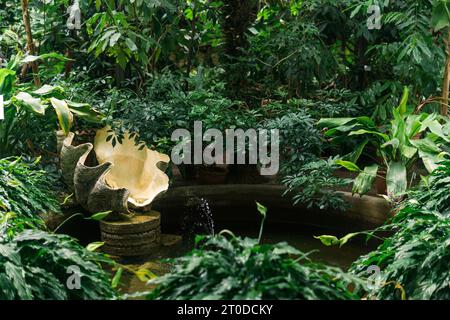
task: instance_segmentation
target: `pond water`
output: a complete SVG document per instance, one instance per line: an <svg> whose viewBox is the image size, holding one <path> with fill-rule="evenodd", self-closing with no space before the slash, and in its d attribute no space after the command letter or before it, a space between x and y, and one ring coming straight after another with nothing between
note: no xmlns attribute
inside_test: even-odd
<svg viewBox="0 0 450 320"><path fill-rule="evenodd" d="M313 237L325 234L330 235L343 236L344 234L338 234L330 230L321 229L317 227L307 226L266 225L263 234L262 242L267 243L287 242L294 247L304 252L312 252L310 258L317 262L322 262L331 265L339 267L345 270L361 255L365 254L374 249L375 243L366 243L360 239L355 241L351 241L340 249L338 246L332 247L326 247L318 240ZM120 261L135 269L146 268L159 276L170 271L170 265L165 259L170 258L174 258L188 252L191 248L181 242L173 246L160 248L153 254L149 256L138 258L130 258ZM132 293L145 291L149 289L147 286L130 273L123 274L123 279L122 291L128 293ZM236 236L257 238L259 229L255 228L247 228L228 226L226 229L232 230Z"/></svg>

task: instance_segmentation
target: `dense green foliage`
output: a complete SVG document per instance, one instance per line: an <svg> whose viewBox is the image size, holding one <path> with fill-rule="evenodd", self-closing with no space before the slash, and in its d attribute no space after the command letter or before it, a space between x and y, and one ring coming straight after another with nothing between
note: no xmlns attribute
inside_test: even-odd
<svg viewBox="0 0 450 320"><path fill-rule="evenodd" d="M286 176L282 181L287 187L285 194L293 193L294 204L301 203L306 204L308 208L317 207L320 209L332 209L341 210L347 208L348 204L344 200L341 195L336 192L336 188L342 188L348 186L352 181L352 179L339 178L334 175L334 172L338 166L335 158L329 158L328 160L318 159L305 164L296 170L295 174Z"/></svg>
<svg viewBox="0 0 450 320"><path fill-rule="evenodd" d="M382 268L382 285L369 294L381 299L407 298L448 299L449 194L450 125L448 115L450 71L450 0L375 1L371 0L144 0L54 0L48 1L0 0L0 93L5 99L5 117L0 122L0 299L88 299L111 298L115 295L99 262L110 261L81 247L74 239L45 232L40 215L59 211L58 195L66 192L47 169L57 163L56 132L76 131L76 143L91 141L98 126L110 125L119 135L111 140L115 146L128 130L151 148L169 153L175 142L170 140L174 129L193 130L195 121L202 121L204 129L278 129L280 133L280 173L277 177L285 186L294 203L325 210L345 209L347 205L337 191L353 182L353 193L364 194L370 191L375 181L385 178L388 200L404 201L392 222L376 231L389 231L390 235L377 250L358 260L352 270L358 277L310 261L306 255L285 244L264 245L255 240L221 236L199 238L196 248L189 255L176 259L174 272L154 281L158 285L151 298L357 299L364 293L360 280L372 264ZM82 289L71 291L64 285L70 265L78 265L82 273ZM335 172L343 167L357 173L356 179L345 179ZM335 237L321 238L341 245L359 233L339 239ZM422 177L421 188L409 191L421 175L434 171L430 177ZM80 21L70 15L79 3ZM378 5L380 16L370 13L372 5ZM43 164L25 162L40 156ZM357 285L353 292L346 288L350 283Z"/></svg>
<svg viewBox="0 0 450 320"><path fill-rule="evenodd" d="M9 212L11 212L22 218L37 218L39 213L60 212L59 203L55 194L51 189L54 183L46 172L37 168L37 162L29 163L20 158L14 158L10 159L0 159L0 217Z"/></svg>
<svg viewBox="0 0 450 320"><path fill-rule="evenodd" d="M369 295L379 299L450 299L450 273L448 267L450 259L450 222L449 218L450 210L449 194L450 182L450 162L446 161L432 174L420 188L410 193L410 197L399 210L391 223L376 231L389 231L394 234L386 239L376 250L361 258L353 264L351 271L356 274L367 275L367 268L372 265L379 266L381 271Z"/></svg>
<svg viewBox="0 0 450 320"><path fill-rule="evenodd" d="M293 299L323 300L332 299L346 300L351 299L358 299L357 295L348 290L348 286L352 284L358 287L363 285L362 281L346 274L339 269L318 264L311 262L307 256L285 243L279 243L275 245L259 244L256 239L233 237L229 240L224 234L211 237L197 237L197 246L191 253L174 261L175 265L173 272L149 282L158 285L147 298L154 299Z"/></svg>
<svg viewBox="0 0 450 320"><path fill-rule="evenodd" d="M115 297L116 295L110 284L107 274L102 269L98 263L110 261L102 255L88 251L69 236L51 234L43 231L30 229L21 232L10 238L4 239L0 234L0 298L9 300L16 299L50 299L54 300L75 299L109 299ZM70 289L68 285L71 281L70 275L79 276L81 288Z"/></svg>
<svg viewBox="0 0 450 320"><path fill-rule="evenodd" d="M447 117L440 117L439 115L426 113L414 114L412 108L408 108L408 91L406 88L399 106L393 109L391 122L379 126L371 119L367 117L345 118L325 118L320 120L318 125L326 130L325 136L332 139L334 143L351 146L352 152L345 156L346 161L341 161L340 164L349 170L358 172L359 176L354 181L353 193L363 194L369 191L379 170L384 170L386 174L387 195L392 198L403 195L407 191L408 181L408 176L411 176L411 169L420 160L429 172L433 171L439 162L449 157L450 123ZM375 158L376 162L367 166L364 170L360 169L357 164L362 156Z"/></svg>
<svg viewBox="0 0 450 320"><path fill-rule="evenodd" d="M322 141L319 131L315 126L315 120L305 111L301 110L300 112L287 114L269 121L266 126L269 129L280 129L280 144L282 148L281 152L283 157L282 169L285 173L292 174L298 170L298 166L314 159L321 153Z"/></svg>
<svg viewBox="0 0 450 320"><path fill-rule="evenodd" d="M76 239L67 236L44 232L45 226L39 214L50 213L56 213L60 211L59 202L52 188L56 184L49 173L38 168L38 162L28 163L21 158L0 159L0 299L99 299L112 298L116 295L110 284L108 274L102 270L100 263L113 263L103 255L89 251L78 243ZM75 274L80 277L81 288L70 289L68 285L70 275Z"/></svg>

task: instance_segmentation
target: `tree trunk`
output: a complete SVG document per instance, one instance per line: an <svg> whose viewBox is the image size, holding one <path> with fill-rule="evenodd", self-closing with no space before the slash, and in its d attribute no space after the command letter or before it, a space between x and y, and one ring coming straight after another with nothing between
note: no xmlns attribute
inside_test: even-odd
<svg viewBox="0 0 450 320"><path fill-rule="evenodd" d="M441 111L441 115L446 116L448 116L449 91L450 79L450 28L447 28L447 35L445 40L446 60L444 73L444 77L442 91Z"/></svg>
<svg viewBox="0 0 450 320"><path fill-rule="evenodd" d="M31 55L35 55L35 49L31 30L30 21L29 11L28 8L29 0L21 0L22 11L23 17L23 21L25 29L26 34L27 46L28 53ZM34 61L30 63L32 68L33 73L33 77L35 86L40 87L41 83L38 72L38 66L36 61Z"/></svg>

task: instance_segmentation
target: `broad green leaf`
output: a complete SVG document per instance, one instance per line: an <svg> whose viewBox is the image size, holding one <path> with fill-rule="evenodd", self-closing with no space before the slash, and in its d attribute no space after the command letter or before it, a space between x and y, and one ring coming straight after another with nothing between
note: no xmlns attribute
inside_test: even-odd
<svg viewBox="0 0 450 320"><path fill-rule="evenodd" d="M345 168L350 171L355 172L361 172L361 170L355 163L348 161L342 160L338 159L340 160L336 160L335 163L337 165L339 165Z"/></svg>
<svg viewBox="0 0 450 320"><path fill-rule="evenodd" d="M96 110L90 105L86 103L78 103L67 100L66 101L67 105L69 106L69 110L74 114L80 118L86 121L94 123L99 123L103 120L104 116L104 115Z"/></svg>
<svg viewBox="0 0 450 320"><path fill-rule="evenodd" d="M29 110L38 114L44 115L45 113L45 107L42 103L41 99L32 97L29 93L25 92L20 92L12 99L21 103L19 104L25 107Z"/></svg>
<svg viewBox="0 0 450 320"><path fill-rule="evenodd" d="M323 118L319 120L318 125L321 128L332 128L344 125L349 123L350 122L355 120L355 118Z"/></svg>
<svg viewBox="0 0 450 320"><path fill-rule="evenodd" d="M65 91L64 90L62 87L58 86L56 86L46 85L48 84L44 85L40 88L34 91L33 90L33 94L40 95L46 95L55 91L57 91L61 93Z"/></svg>
<svg viewBox="0 0 450 320"><path fill-rule="evenodd" d="M449 9L448 5L449 5L447 0L436 0L434 3L432 12L431 23L431 27L435 30L433 31L438 31L442 29L450 26L450 16Z"/></svg>
<svg viewBox="0 0 450 320"><path fill-rule="evenodd" d="M443 139L447 142L450 142L449 132L445 132L445 127L438 122L440 121L435 120L429 124L429 128L432 133L439 137Z"/></svg>
<svg viewBox="0 0 450 320"><path fill-rule="evenodd" d="M61 128L67 136L69 132L73 122L73 116L69 109L68 105L65 100L61 100L54 98L50 98L50 101L56 112L59 123Z"/></svg>
<svg viewBox="0 0 450 320"><path fill-rule="evenodd" d="M115 46L118 40L120 39L121 35L120 33L116 32L117 33L113 33L115 34L111 36L109 42L109 46L111 47Z"/></svg>
<svg viewBox="0 0 450 320"><path fill-rule="evenodd" d="M409 91L408 87L404 87L403 94L400 102L398 107L398 111L400 115L405 115L407 111L407 104L409 96Z"/></svg>
<svg viewBox="0 0 450 320"><path fill-rule="evenodd" d="M429 152L421 150L419 150L419 156L423 162L425 167L429 173L433 172L435 170L439 167L439 163L443 161L447 156L448 158L449 154L445 152L436 153L434 152Z"/></svg>
<svg viewBox="0 0 450 320"><path fill-rule="evenodd" d="M411 146L405 145L401 145L400 149L402 156L406 158L407 159L411 159L415 156L417 152L417 148Z"/></svg>
<svg viewBox="0 0 450 320"><path fill-rule="evenodd" d="M400 142L398 139L399 138L394 138L385 143L380 147L385 148L388 146L392 146L393 150L397 150L399 146Z"/></svg>
<svg viewBox="0 0 450 320"><path fill-rule="evenodd" d="M385 142L389 141L389 136L380 132L369 130L361 129L359 130L353 131L349 133L349 136L358 135L370 134L375 135L381 137Z"/></svg>
<svg viewBox="0 0 450 320"><path fill-rule="evenodd" d="M127 46L130 50L130 51L135 52L139 49L137 47L135 43L136 42L133 42L130 38L127 38L126 37L125 42Z"/></svg>
<svg viewBox="0 0 450 320"><path fill-rule="evenodd" d="M413 140L410 141L412 145L416 147L419 151L425 152L427 153L438 154L442 151L437 144L427 137L428 138L423 139Z"/></svg>
<svg viewBox="0 0 450 320"><path fill-rule="evenodd" d="M254 27L250 27L248 30L254 35L257 35L258 33L258 32Z"/></svg>
<svg viewBox="0 0 450 320"><path fill-rule="evenodd" d="M365 167L363 172L360 173L356 178L353 185L352 191L354 194L358 194L362 195L368 192L371 188L376 177L378 170L379 166L377 164L373 164L373 165Z"/></svg>
<svg viewBox="0 0 450 320"><path fill-rule="evenodd" d="M407 189L407 175L406 168L404 164L400 162L392 162L388 165L386 176L387 191L389 197L394 198L403 194L404 194Z"/></svg>
<svg viewBox="0 0 450 320"><path fill-rule="evenodd" d="M424 122L428 121L429 117L427 114L423 113L419 115L409 115L406 119L406 127L405 131L406 136L410 139L414 138L416 135L422 132L424 127L423 124Z"/></svg>
<svg viewBox="0 0 450 320"><path fill-rule="evenodd" d="M364 141L359 144L353 152L345 156L345 160L352 161L350 162L357 163L364 149L368 143L369 141L369 139L365 139Z"/></svg>
<svg viewBox="0 0 450 320"><path fill-rule="evenodd" d="M12 70L6 68L2 68L1 70L0 68L0 94L5 95L10 93L12 89L13 81L14 83L15 79L16 72Z"/></svg>
<svg viewBox="0 0 450 320"><path fill-rule="evenodd" d="M39 60L42 60L50 58L54 58L63 61L65 61L72 60L58 53L53 52L51 53L47 53L37 56L33 55L29 55L25 56L26 57L21 60L21 64L24 64L32 62Z"/></svg>

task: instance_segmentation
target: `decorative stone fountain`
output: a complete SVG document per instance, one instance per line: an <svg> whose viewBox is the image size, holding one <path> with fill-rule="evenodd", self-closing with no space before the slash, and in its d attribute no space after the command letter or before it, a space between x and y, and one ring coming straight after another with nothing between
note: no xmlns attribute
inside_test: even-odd
<svg viewBox="0 0 450 320"><path fill-rule="evenodd" d="M101 212L111 212L106 219L100 222L102 239L105 243L103 250L107 253L120 256L137 256L150 254L160 243L161 236L160 223L160 213L155 211L151 210L151 204L156 197L168 189L169 183L169 178L164 172L170 160L168 156L149 149L143 145L137 145L134 139L127 132L121 142L113 146L111 140L114 133L107 127L97 131L94 144L88 143L73 146L74 133L70 133L63 141L61 151L61 166L63 178L66 183L73 192L76 200L88 213L95 214ZM87 166L87 160L94 149L97 166Z"/></svg>

